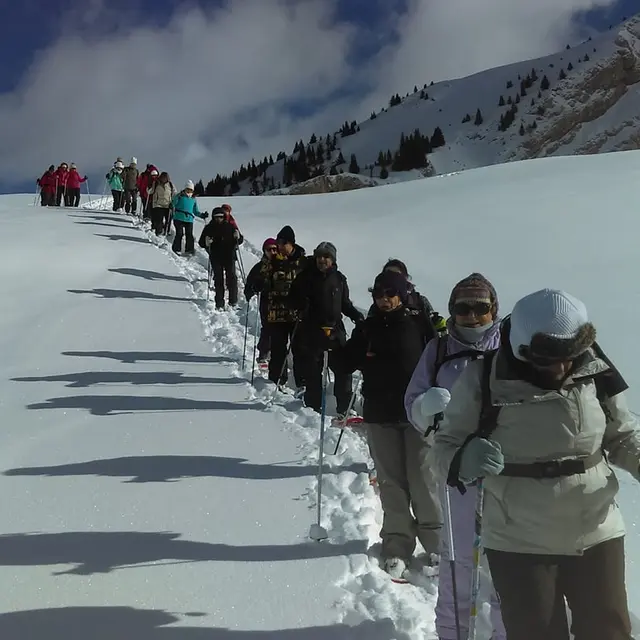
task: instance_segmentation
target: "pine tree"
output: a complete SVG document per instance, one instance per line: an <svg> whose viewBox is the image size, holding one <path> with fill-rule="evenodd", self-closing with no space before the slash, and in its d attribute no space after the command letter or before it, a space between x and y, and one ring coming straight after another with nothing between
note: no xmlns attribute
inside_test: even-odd
<svg viewBox="0 0 640 640"><path fill-rule="evenodd" d="M523 123L521 123L519 131L519 135L522 136L526 135L525 134L525 129Z"/></svg>
<svg viewBox="0 0 640 640"><path fill-rule="evenodd" d="M507 103L508 105L512 105L513 104L513 100L512 100L511 96L508 96Z"/></svg>
<svg viewBox="0 0 640 640"><path fill-rule="evenodd" d="M517 95L516 93L515 104L519 104L521 100L520 96L519 92Z"/></svg>
<svg viewBox="0 0 640 640"><path fill-rule="evenodd" d="M511 89L513 86L513 82L510 80L509 80L506 85L507 90L508 89Z"/></svg>
<svg viewBox="0 0 640 640"><path fill-rule="evenodd" d="M545 112L545 110L544 106L540 105L539 105L536 112L538 116L544 116Z"/></svg>
<svg viewBox="0 0 640 640"><path fill-rule="evenodd" d="M413 93L417 93L418 91L417 85L414 85L414 88Z"/></svg>
<svg viewBox="0 0 640 640"><path fill-rule="evenodd" d="M483 117L481 113L481 111L478 107L476 114L474 124L477 126L483 124Z"/></svg>
<svg viewBox="0 0 640 640"><path fill-rule="evenodd" d="M377 118L377 117L376 113L372 111L370 116L370 120L373 120Z"/></svg>
<svg viewBox="0 0 640 640"><path fill-rule="evenodd" d="M531 105L532 107L535 106L535 100L533 97L531 100Z"/></svg>
<svg viewBox="0 0 640 640"><path fill-rule="evenodd" d="M570 50L571 48L569 44L566 45L566 50Z"/></svg>
<svg viewBox="0 0 640 640"><path fill-rule="evenodd" d="M320 164L324 162L325 156L325 151L324 146L322 140L320 140L317 144L315 151L316 157L316 163Z"/></svg>
<svg viewBox="0 0 640 640"><path fill-rule="evenodd" d="M570 61L567 67L568 71L572 71L574 67L573 66L571 62Z"/></svg>
<svg viewBox="0 0 640 640"><path fill-rule="evenodd" d="M385 165L387 165L391 164L393 157L391 152L388 148L385 160Z"/></svg>
<svg viewBox="0 0 640 640"><path fill-rule="evenodd" d="M501 95L499 101L499 106L504 106L505 104L505 100L503 96L504 95Z"/></svg>
<svg viewBox="0 0 640 640"><path fill-rule="evenodd" d="M235 173L237 172L233 172L229 183L231 194L233 194L237 193L240 189L239 183L238 180L238 174Z"/></svg>
<svg viewBox="0 0 640 640"><path fill-rule="evenodd" d="M424 88L422 91L421 89L420 95L420 99L424 99L425 95L425 93Z"/></svg>
<svg viewBox="0 0 640 640"><path fill-rule="evenodd" d="M446 144L444 136L442 131L440 127L436 127L433 135L431 139L431 147L434 149L445 145Z"/></svg>
<svg viewBox="0 0 640 640"><path fill-rule="evenodd" d="M329 175L333 176L338 175L338 172L335 165L332 165L330 170Z"/></svg>
<svg viewBox="0 0 640 640"><path fill-rule="evenodd" d="M566 73L564 70L565 69L561 69L559 76L559 80L563 80L567 78Z"/></svg>
<svg viewBox="0 0 640 640"><path fill-rule="evenodd" d="M315 133L313 133L310 139L309 144L315 144L317 141L317 137Z"/></svg>
<svg viewBox="0 0 640 640"><path fill-rule="evenodd" d="M340 151L336 163L339 164L343 164L346 162L342 153L342 151Z"/></svg>
<svg viewBox="0 0 640 640"><path fill-rule="evenodd" d="M519 96L525 97L527 94L525 85L523 80L522 84L521 82L520 92Z"/></svg>
<svg viewBox="0 0 640 640"><path fill-rule="evenodd" d="M535 68L532 68L530 75L532 83L536 82L538 80L538 76Z"/></svg>
<svg viewBox="0 0 640 640"><path fill-rule="evenodd" d="M380 177L380 179L384 180L388 179L389 175L388 171L385 165L383 165L381 169L379 177Z"/></svg>
<svg viewBox="0 0 640 640"><path fill-rule="evenodd" d="M545 91L549 89L550 87L550 83L546 75L543 76L540 87L541 91Z"/></svg>
<svg viewBox="0 0 640 640"><path fill-rule="evenodd" d="M270 154L268 162L271 167L274 163L274 161L272 155L271 156Z"/></svg>
<svg viewBox="0 0 640 640"><path fill-rule="evenodd" d="M538 99L541 99L542 98L542 94L541 91L538 91Z"/></svg>
<svg viewBox="0 0 640 640"><path fill-rule="evenodd" d="M385 155L383 151L381 150L379 153L377 160L377 164L382 167L383 166L385 165Z"/></svg>
<svg viewBox="0 0 640 640"><path fill-rule="evenodd" d="M531 126L532 131L533 130L537 129L537 122L534 120Z"/></svg>
<svg viewBox="0 0 640 640"><path fill-rule="evenodd" d="M194 189L194 195L197 197L201 197L205 195L205 189L203 183L201 179L195 184Z"/></svg>
<svg viewBox="0 0 640 640"><path fill-rule="evenodd" d="M590 58L588 54L585 54L584 59L585 63L586 62L590 61Z"/></svg>
<svg viewBox="0 0 640 640"><path fill-rule="evenodd" d="M351 153L351 157L349 167L349 173L358 174L360 173L360 169L357 162L356 155Z"/></svg>
<svg viewBox="0 0 640 640"><path fill-rule="evenodd" d="M470 113L469 115L468 113L463 117L462 122L463 124L469 122L471 119Z"/></svg>

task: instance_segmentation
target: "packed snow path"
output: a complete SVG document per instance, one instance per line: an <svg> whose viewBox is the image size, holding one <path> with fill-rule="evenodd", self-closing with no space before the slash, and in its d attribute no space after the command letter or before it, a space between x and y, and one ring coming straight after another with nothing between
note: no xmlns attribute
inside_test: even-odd
<svg viewBox="0 0 640 640"><path fill-rule="evenodd" d="M31 242L10 244L2 255L3 278L0 287L5 311L0 318L3 378L0 462L4 517L0 542L1 588L0 637L60 640L253 638L355 638L385 640L430 637L433 626L433 590L392 585L365 553L379 526L376 499L367 481L365 452L355 435L344 438L350 449L327 462L325 522L332 539L319 544L306 537L314 517L317 416L283 393L269 403L270 390L260 377L252 388L240 368L245 304L238 312L216 313L206 301L206 272L201 255L190 261L173 256L127 217L101 212L50 210L23 207L17 216L0 211L11 237L33 237ZM331 433L326 447L332 451L336 433Z"/></svg>

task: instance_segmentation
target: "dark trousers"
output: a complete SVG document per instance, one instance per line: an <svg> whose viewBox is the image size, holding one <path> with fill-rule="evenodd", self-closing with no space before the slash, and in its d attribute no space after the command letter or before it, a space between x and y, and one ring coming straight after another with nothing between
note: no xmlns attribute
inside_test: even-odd
<svg viewBox="0 0 640 640"><path fill-rule="evenodd" d="M194 253L195 241L193 234L193 222L186 222L174 219L173 222L175 227L176 233L172 247L172 250L176 253L180 253L182 250L182 241L184 235L186 238L186 243L185 252L188 253Z"/></svg>
<svg viewBox="0 0 640 640"><path fill-rule="evenodd" d="M113 204L112 209L114 212L119 210L123 208L124 197L124 193L121 191L113 190L111 191L113 198Z"/></svg>
<svg viewBox="0 0 640 640"><path fill-rule="evenodd" d="M81 192L80 188L66 188L66 194L65 198L66 202L66 206L73 207L78 207L80 203L80 198Z"/></svg>
<svg viewBox="0 0 640 640"><path fill-rule="evenodd" d="M300 359L299 338L294 333L297 323L295 322L274 322L268 324L268 329L271 341L271 355L269 363L269 379L273 382L282 384L286 383L288 376L285 364L287 356L289 342L291 342L291 351L293 358L293 373L296 388L304 385L304 380L303 363Z"/></svg>
<svg viewBox="0 0 640 640"><path fill-rule="evenodd" d="M215 301L216 307L223 307L225 296L225 285L228 292L229 304L233 305L237 304L238 298L238 284L235 263L235 256L224 260L214 258L210 258L210 263L213 276L215 295Z"/></svg>
<svg viewBox="0 0 640 640"><path fill-rule="evenodd" d="M54 206L56 201L56 194L52 191L41 191L41 206Z"/></svg>
<svg viewBox="0 0 640 640"><path fill-rule="evenodd" d="M304 365L306 389L304 400L307 406L320 413L322 400L322 373L324 352L317 349L305 349L302 355ZM337 406L337 413L342 414L346 413L350 402L352 390L352 375L345 373L339 349L329 351L328 364L334 375L334 394Z"/></svg>
<svg viewBox="0 0 640 640"><path fill-rule="evenodd" d="M125 189L124 194L124 207L126 213L136 213L137 209L137 189Z"/></svg>
<svg viewBox="0 0 640 640"><path fill-rule="evenodd" d="M157 207L152 209L151 216L152 222L152 226L157 236L166 233L166 229L168 221L170 209L168 208L161 208Z"/></svg>
<svg viewBox="0 0 640 640"><path fill-rule="evenodd" d="M576 556L523 554L486 550L495 589L500 600L502 616L508 640L570 640L565 605L565 599L571 611L572 622L571 627L575 640L632 640L625 582L624 538L620 537L599 544Z"/></svg>
<svg viewBox="0 0 640 640"><path fill-rule="evenodd" d="M55 202L56 206L61 206L64 198L65 207L67 203L66 192L66 187L62 186L58 186L57 189L56 196L56 200Z"/></svg>

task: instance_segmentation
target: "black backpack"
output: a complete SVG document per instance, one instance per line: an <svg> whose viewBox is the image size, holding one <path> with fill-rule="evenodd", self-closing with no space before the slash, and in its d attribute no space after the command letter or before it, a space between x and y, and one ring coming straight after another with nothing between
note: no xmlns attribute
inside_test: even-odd
<svg viewBox="0 0 640 640"><path fill-rule="evenodd" d="M499 349L482 352L481 395L481 407L476 431L469 435L455 454L451 464L447 480L447 484L458 489L462 495L466 492L466 488L459 478L460 459L465 446L473 439L478 437L488 439L498 426L498 419L501 407L493 404L491 393L490 382L492 366ZM592 378L596 388L596 395L607 422L610 422L613 418L609 409L605 404L608 399L628 389L627 384L615 366L602 350L598 344L594 343L592 347L597 356L609 366L608 370L602 372L586 378L577 378L577 381Z"/></svg>

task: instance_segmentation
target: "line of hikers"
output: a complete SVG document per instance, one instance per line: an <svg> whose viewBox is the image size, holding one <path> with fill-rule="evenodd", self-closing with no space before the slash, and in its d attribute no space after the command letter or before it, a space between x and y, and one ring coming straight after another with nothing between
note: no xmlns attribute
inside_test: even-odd
<svg viewBox="0 0 640 640"><path fill-rule="evenodd" d="M370 288L373 303L364 315L351 301L346 277L338 270L336 246L322 241L309 257L297 242L293 228L286 226L264 242L262 259L248 272L244 293L247 301L258 294L262 324L258 346L260 363L268 362L268 379L280 386L288 380L287 355L292 354L294 385L308 408L321 410L323 354L328 350L340 426L348 416L354 371L362 372L362 417L377 475L383 513L381 565L396 581L441 559L452 569L441 567L435 625L440 640L467 638L471 626L479 640L569 640L568 606L571 611L571 632L576 640L628 640L632 638L625 583L624 528L616 500L618 485L612 463L640 479L640 431L623 398L627 384L599 346L584 303L565 291L545 289L522 298L507 318L500 318L497 291L482 274L473 273L452 287L445 321L415 289L404 262L390 258ZM215 208L214 219L204 229L199 243L208 250L214 274L216 307L224 307L225 276L231 304L237 304L236 252L243 235ZM356 325L349 337L342 316ZM473 554L481 538L483 553ZM414 557L418 541L423 552Z"/></svg>
<svg viewBox="0 0 640 640"><path fill-rule="evenodd" d="M40 196L41 206L46 207L59 206L74 207L78 207L80 203L81 185L87 181L87 176L80 176L76 164L72 163L69 166L66 162L62 162L57 169L51 164L40 178L36 180Z"/></svg>

